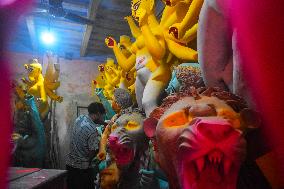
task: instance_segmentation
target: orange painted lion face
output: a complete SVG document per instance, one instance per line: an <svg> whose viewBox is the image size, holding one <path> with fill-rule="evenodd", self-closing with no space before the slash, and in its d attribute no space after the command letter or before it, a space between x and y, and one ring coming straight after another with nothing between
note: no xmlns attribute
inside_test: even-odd
<svg viewBox="0 0 284 189"><path fill-rule="evenodd" d="M149 120L144 121L144 130L148 137L152 138L155 148L155 159L168 176L170 185L185 189L195 189L210 188L215 189L236 188L237 178L240 166L245 157L246 151L246 142L243 136L243 130L248 124L243 113L248 112L239 98L227 92L221 91L215 91L208 93L209 89L202 94L194 94L181 96L177 95L169 96L160 107L156 108L151 114ZM178 187L176 183L180 183Z"/></svg>

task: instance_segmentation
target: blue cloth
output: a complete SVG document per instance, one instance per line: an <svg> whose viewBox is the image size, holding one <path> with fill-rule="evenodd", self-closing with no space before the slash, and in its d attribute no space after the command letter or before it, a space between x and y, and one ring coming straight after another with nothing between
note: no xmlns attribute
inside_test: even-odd
<svg viewBox="0 0 284 189"><path fill-rule="evenodd" d="M38 160L43 162L45 157L46 149L45 133L43 124L42 122L33 96L28 98L25 101L26 103L29 107L29 109L31 116L33 124L34 124L37 137L37 144L38 148L36 149Z"/></svg>
<svg viewBox="0 0 284 189"><path fill-rule="evenodd" d="M172 77L167 88L165 90L167 94L170 94L178 92L180 87L180 84L176 77L176 73L173 69Z"/></svg>
<svg viewBox="0 0 284 189"><path fill-rule="evenodd" d="M167 181L160 179L158 179L160 189L168 189L169 187L169 185Z"/></svg>

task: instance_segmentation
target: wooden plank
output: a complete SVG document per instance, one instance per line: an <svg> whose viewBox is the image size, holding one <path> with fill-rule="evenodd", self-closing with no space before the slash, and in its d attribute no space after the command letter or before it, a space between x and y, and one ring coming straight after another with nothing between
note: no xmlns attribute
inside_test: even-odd
<svg viewBox="0 0 284 189"><path fill-rule="evenodd" d="M10 183L12 181L20 178L33 173L41 170L38 168L31 168L15 167L10 167L9 172L9 179Z"/></svg>
<svg viewBox="0 0 284 189"><path fill-rule="evenodd" d="M85 30L84 34L80 51L80 55L83 56L85 56L87 49L90 37L93 29L93 25L87 25ZM99 5L101 1L102 0L92 0L90 3L89 9L88 12L88 18L92 20L95 20L97 10Z"/></svg>
<svg viewBox="0 0 284 189"><path fill-rule="evenodd" d="M30 38L33 50L36 51L38 46L37 43L36 36L36 32L35 28L34 19L32 16L28 16L26 19L26 22L29 33Z"/></svg>
<svg viewBox="0 0 284 189"><path fill-rule="evenodd" d="M21 189L26 188L24 189L41 188L55 188L57 187L52 187L56 184L58 184L58 181L63 182L67 172L65 170L45 169L41 169L40 171L34 172L23 177L17 178L19 179L14 180L9 183L9 188L12 189Z"/></svg>

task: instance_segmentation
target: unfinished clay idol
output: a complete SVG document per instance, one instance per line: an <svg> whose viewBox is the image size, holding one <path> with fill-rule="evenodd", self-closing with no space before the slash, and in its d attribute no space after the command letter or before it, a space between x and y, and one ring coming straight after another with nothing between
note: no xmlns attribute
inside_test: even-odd
<svg viewBox="0 0 284 189"><path fill-rule="evenodd" d="M24 167L42 167L44 163L44 160L46 152L46 148L45 131L35 102L34 97L30 96L25 101L29 111L20 113L18 119L20 121L15 124L15 132L12 136L17 136L15 142L17 144L17 148L15 149L14 160L14 165Z"/></svg>
<svg viewBox="0 0 284 189"><path fill-rule="evenodd" d="M179 93L167 97L161 106L155 109L144 123L144 129L147 136L151 138L154 143L155 149L155 158L168 177L170 189L232 189L236 188L237 178L241 163L244 161L246 149L246 142L243 136L243 132L246 127L251 127L254 123L249 121L245 115L250 111L246 107L246 103L240 98L230 93L217 88L201 88L197 90L194 87Z"/></svg>
<svg viewBox="0 0 284 189"><path fill-rule="evenodd" d="M200 64L203 77L206 87L219 87L225 90L228 90L235 94L242 96L247 101L250 106L254 105L254 101L249 94L250 83L246 81L243 69L243 65L248 63L241 56L238 41L237 42L238 32L237 28L231 28L229 18L230 13L226 6L230 1L222 0L205 0L200 13L197 35L198 61Z"/></svg>
<svg viewBox="0 0 284 189"><path fill-rule="evenodd" d="M140 170L143 169L147 169L146 165L148 165L149 158L148 151L148 140L144 132L143 127L143 120L146 118L142 114L134 110L128 113L126 112L120 116L112 127L112 131L113 130L108 139L108 145L111 151L114 156L115 161L121 173L120 177L119 186L120 189L134 189L141 188L141 175ZM143 188L154 189L158 188L154 179L150 179L146 187L142 187Z"/></svg>

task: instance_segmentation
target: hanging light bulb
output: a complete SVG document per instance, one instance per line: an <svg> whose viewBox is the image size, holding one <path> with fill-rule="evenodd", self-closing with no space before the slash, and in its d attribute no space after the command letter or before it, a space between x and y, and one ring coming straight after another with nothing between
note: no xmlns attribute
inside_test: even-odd
<svg viewBox="0 0 284 189"><path fill-rule="evenodd" d="M41 39L44 43L49 45L54 43L55 39L54 34L49 31L45 32L44 31L41 35Z"/></svg>

